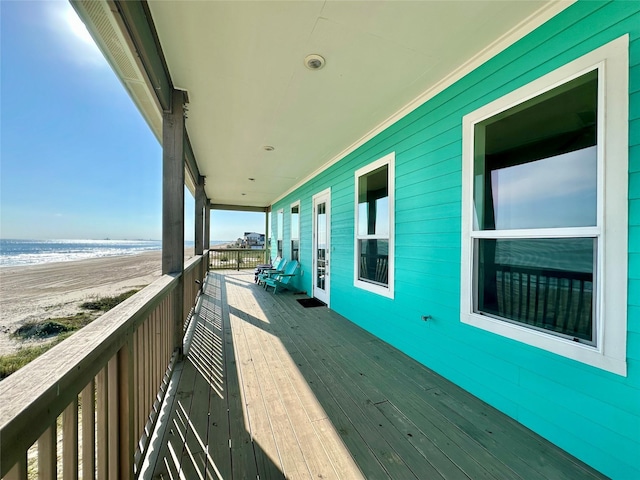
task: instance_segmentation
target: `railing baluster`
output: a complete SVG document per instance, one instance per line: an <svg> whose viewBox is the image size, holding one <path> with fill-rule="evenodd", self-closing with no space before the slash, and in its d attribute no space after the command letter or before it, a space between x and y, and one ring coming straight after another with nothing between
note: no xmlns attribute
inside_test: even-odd
<svg viewBox="0 0 640 480"><path fill-rule="evenodd" d="M39 480L55 480L57 477L57 432L56 423L54 422L40 437L38 441L38 476Z"/></svg>
<svg viewBox="0 0 640 480"><path fill-rule="evenodd" d="M62 447L63 453L63 480L78 480L78 400L76 396L63 412L62 423L62 439L63 443Z"/></svg>
<svg viewBox="0 0 640 480"><path fill-rule="evenodd" d="M3 478L3 480L28 480L27 467L27 453L25 450L24 455L21 455L19 460L9 471Z"/></svg>
<svg viewBox="0 0 640 480"><path fill-rule="evenodd" d="M83 390L81 395L82 409L81 417L82 419L82 476L83 480L91 480L95 478L95 415L96 411L95 394L95 383L92 379Z"/></svg>
<svg viewBox="0 0 640 480"><path fill-rule="evenodd" d="M115 478L119 469L119 435L118 428L119 424L118 415L118 400L119 396L118 387L118 364L116 355L109 360L107 367L108 401L107 407L108 411L108 420L107 424L108 432L108 471L110 476Z"/></svg>
<svg viewBox="0 0 640 480"><path fill-rule="evenodd" d="M97 374L96 381L97 435L96 441L97 443L97 474L98 480L107 480L109 472L108 459L109 448L108 417L108 393L109 388L107 378L107 367L105 367Z"/></svg>
<svg viewBox="0 0 640 480"><path fill-rule="evenodd" d="M118 375L118 414L119 424L118 428L119 446L120 450L119 455L120 459L119 464L119 479L127 480L133 477L133 458L135 451L133 415L133 373L132 350L131 340L128 340L119 351L117 355Z"/></svg>

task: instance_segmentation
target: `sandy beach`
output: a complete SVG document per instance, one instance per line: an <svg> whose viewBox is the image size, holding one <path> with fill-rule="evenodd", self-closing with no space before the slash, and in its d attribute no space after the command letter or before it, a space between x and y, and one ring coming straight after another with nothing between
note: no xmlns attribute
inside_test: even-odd
<svg viewBox="0 0 640 480"><path fill-rule="evenodd" d="M72 315L81 311L80 303L100 297L113 296L132 289L139 289L151 283L161 276L161 251L153 251L130 256L112 257L28 266L0 268L0 355L11 353L20 348L24 343L11 339L9 335L25 322Z"/></svg>

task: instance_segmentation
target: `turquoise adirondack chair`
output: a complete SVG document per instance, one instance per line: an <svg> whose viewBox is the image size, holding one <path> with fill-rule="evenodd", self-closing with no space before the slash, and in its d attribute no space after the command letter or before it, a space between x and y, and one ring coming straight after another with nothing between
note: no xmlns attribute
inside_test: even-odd
<svg viewBox="0 0 640 480"><path fill-rule="evenodd" d="M262 272L258 274L258 278L257 282L259 285L264 283L266 279L280 273L284 273L284 269L287 262L283 257L275 262L274 267L262 270Z"/></svg>
<svg viewBox="0 0 640 480"><path fill-rule="evenodd" d="M296 276L296 273L299 266L299 262L294 260L286 264L285 268L283 273L280 273L273 276L264 280L265 288L266 290L271 285L274 289L274 295L277 291L278 286L287 287L292 279Z"/></svg>

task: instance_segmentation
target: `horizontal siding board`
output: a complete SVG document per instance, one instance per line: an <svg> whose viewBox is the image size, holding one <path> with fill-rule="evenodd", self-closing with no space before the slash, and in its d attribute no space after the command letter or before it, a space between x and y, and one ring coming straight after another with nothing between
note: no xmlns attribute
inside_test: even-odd
<svg viewBox="0 0 640 480"><path fill-rule="evenodd" d="M636 226L630 225L629 230L629 252L637 253L640 252L640 226Z"/></svg>
<svg viewBox="0 0 640 480"><path fill-rule="evenodd" d="M628 326L628 331L635 333L640 333L640 306L629 305L628 310L628 319L629 317Z"/></svg>
<svg viewBox="0 0 640 480"><path fill-rule="evenodd" d="M589 417L582 416L576 413L575 405L562 405L550 400L550 396L542 396L536 391L523 388L524 393L531 396L530 401L536 408L531 410L524 408L521 417L526 426L528 420L524 412L529 411L534 412L541 417L546 419L560 428L564 428L561 438L575 437L582 438L585 444L582 448L584 454L588 451L590 457L601 457L605 450L597 444L605 444L617 464L623 464L632 459L637 459L637 446L627 437L622 436L608 428L602 427L589 421ZM607 470L612 471L616 466L610 465ZM640 470L636 470L639 474Z"/></svg>
<svg viewBox="0 0 640 480"><path fill-rule="evenodd" d="M541 432L541 435L548 438L558 438L558 446L570 452L578 452L578 457L588 458L592 466L601 471L606 471L611 478L618 479L635 479L639 477L640 471L633 465L622 461L609 451L601 451L592 445L598 440L591 436L585 438L571 431L567 432L567 430L560 425L539 414L537 410L529 410L522 408L520 414L521 422L525 425L530 427L534 425L537 431Z"/></svg>
<svg viewBox="0 0 640 480"><path fill-rule="evenodd" d="M629 172L640 173L640 144L630 147L629 152Z"/></svg>
<svg viewBox="0 0 640 480"><path fill-rule="evenodd" d="M628 344L628 352L629 350L628 358L633 360L640 361L640 334L636 332L629 331L627 340ZM638 428L635 434L640 434L640 428Z"/></svg>
<svg viewBox="0 0 640 480"><path fill-rule="evenodd" d="M640 253L629 253L629 278L640 279Z"/></svg>
<svg viewBox="0 0 640 480"><path fill-rule="evenodd" d="M632 199L629 203L629 225L634 226L640 226L640 199Z"/></svg>
<svg viewBox="0 0 640 480"><path fill-rule="evenodd" d="M637 118L630 121L629 126L629 142L630 146L640 145L640 119Z"/></svg>
<svg viewBox="0 0 640 480"><path fill-rule="evenodd" d="M619 436L622 443L632 444L640 431L640 418L594 397L590 393L578 392L574 389L568 388L561 382L554 381L544 376L544 372L537 372L522 369L520 377L520 383L523 388L532 392L545 392L544 397L549 399L548 406L551 410L557 410L565 409L573 411L574 405L581 405L583 411L593 413L588 418L576 413L576 420L571 420L568 416L565 423L572 426L574 422L585 425L591 422L599 425L602 432L607 435L611 433Z"/></svg>
<svg viewBox="0 0 640 480"><path fill-rule="evenodd" d="M629 304L632 305L640 306L640 279L630 279L629 281L628 292Z"/></svg>
<svg viewBox="0 0 640 480"><path fill-rule="evenodd" d="M640 115L640 91L633 93L629 96L629 107L630 115L632 120L637 120Z"/></svg>

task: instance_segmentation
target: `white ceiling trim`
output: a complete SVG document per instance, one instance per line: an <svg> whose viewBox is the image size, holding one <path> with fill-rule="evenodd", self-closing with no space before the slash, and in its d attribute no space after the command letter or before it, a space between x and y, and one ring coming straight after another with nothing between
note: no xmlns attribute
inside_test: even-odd
<svg viewBox="0 0 640 480"><path fill-rule="evenodd" d="M272 201L271 205L276 203L347 156L361 146L450 86L481 65L521 39L576 2L578 0L555 0L545 5L526 19L521 22L437 83L397 112L388 118L341 152Z"/></svg>

